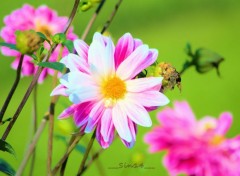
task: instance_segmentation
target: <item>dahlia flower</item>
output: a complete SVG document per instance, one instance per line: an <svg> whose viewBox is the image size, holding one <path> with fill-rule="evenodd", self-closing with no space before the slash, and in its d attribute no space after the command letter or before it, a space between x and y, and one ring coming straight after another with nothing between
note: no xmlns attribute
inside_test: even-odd
<svg viewBox="0 0 240 176"><path fill-rule="evenodd" d="M240 136L228 139L224 136L232 124L232 117L230 113L226 112L222 113L218 119L208 116L198 121L196 119L187 102L174 102L174 109L168 108L165 109L158 114L158 119L161 125L156 127L145 136L145 142L150 145L150 151L151 153L167 150L167 153L164 159L164 164L168 170L171 176L174 176L183 173L192 176L240 176Z"/></svg>
<svg viewBox="0 0 240 176"><path fill-rule="evenodd" d="M110 37L103 37L100 33L95 33L92 43L88 46L83 40L74 40L74 46L78 55L70 54L60 61L69 68L70 72L62 76L60 80L61 84L54 89L51 95L60 95L67 96L73 104L62 113L58 118L63 119L72 115L77 126L86 133L91 132L96 126L96 137L101 146L105 148L110 145L114 137L115 128L126 147L132 147L136 140L137 125L148 127L152 124L148 111L156 107L166 105L169 101L166 96L159 92L161 87L162 77L152 77L135 79L138 74L144 69L156 61L158 53L156 49L151 49L139 40L134 38L128 33L121 37L115 47Z"/></svg>
<svg viewBox="0 0 240 176"><path fill-rule="evenodd" d="M67 17L62 17L58 16L56 12L46 6L41 6L36 9L29 5L23 5L23 7L14 11L9 15L4 18L5 27L2 28L0 35L6 43L16 44L16 39L15 32L18 30L22 31L31 29L43 33L49 38L50 36L63 31L68 19ZM22 69L22 75L27 76L34 75L37 69L37 68L32 61L32 58L28 56L24 56L23 64ZM6 47L2 47L1 50L3 54L7 56L11 56L15 57L15 61L12 63L12 67L16 70L20 57L20 53L14 50L12 50ZM40 76L38 81L41 82L45 79L48 74L53 75L55 70L45 68ZM52 54L49 60L53 62L57 60L59 54L60 46L58 46ZM68 31L67 38L72 41L78 37L73 33L73 28L70 28L69 33ZM64 47L62 55L64 56L68 54L68 50ZM50 47L46 42L44 47L48 48Z"/></svg>

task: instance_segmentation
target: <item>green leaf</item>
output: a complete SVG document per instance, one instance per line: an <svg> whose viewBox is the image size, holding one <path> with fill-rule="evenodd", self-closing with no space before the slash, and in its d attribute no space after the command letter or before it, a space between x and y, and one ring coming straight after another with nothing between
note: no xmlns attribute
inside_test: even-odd
<svg viewBox="0 0 240 176"><path fill-rule="evenodd" d="M12 120L11 116L10 118L8 118L0 122L0 125L2 125L7 122Z"/></svg>
<svg viewBox="0 0 240 176"><path fill-rule="evenodd" d="M75 147L76 150L82 154L84 154L86 152L86 148L80 144L76 144L78 145Z"/></svg>
<svg viewBox="0 0 240 176"><path fill-rule="evenodd" d="M15 175L15 171L5 160L1 159L0 160L0 171L10 176L14 176Z"/></svg>
<svg viewBox="0 0 240 176"><path fill-rule="evenodd" d="M44 67L53 69L61 72L65 69L65 65L63 63L57 62L42 62L38 63L38 65Z"/></svg>
<svg viewBox="0 0 240 176"><path fill-rule="evenodd" d="M37 62L38 58L38 57L34 54L28 56L32 57L35 61L36 60Z"/></svg>
<svg viewBox="0 0 240 176"><path fill-rule="evenodd" d="M73 41L69 40L65 40L62 44L65 46L66 46L70 53L73 53L74 45L73 46Z"/></svg>
<svg viewBox="0 0 240 176"><path fill-rule="evenodd" d="M12 146L5 141L4 140L0 140L0 150L1 150L5 152L7 152L14 155L15 157L15 152Z"/></svg>
<svg viewBox="0 0 240 176"><path fill-rule="evenodd" d="M39 32L36 33L40 36L40 39L41 37L44 41L45 39L50 45L51 43L48 39L43 33Z"/></svg>
<svg viewBox="0 0 240 176"><path fill-rule="evenodd" d="M46 36L42 33L41 32L37 32L37 33L42 39L47 40L48 40Z"/></svg>
<svg viewBox="0 0 240 176"><path fill-rule="evenodd" d="M9 48L15 50L19 51L16 46L15 44L6 43L4 42L0 42L0 46L4 46Z"/></svg>

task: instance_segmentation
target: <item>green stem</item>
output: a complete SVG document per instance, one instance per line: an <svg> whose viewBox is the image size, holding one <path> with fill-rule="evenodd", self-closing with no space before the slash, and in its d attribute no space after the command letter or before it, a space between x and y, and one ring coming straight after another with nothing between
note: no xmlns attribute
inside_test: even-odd
<svg viewBox="0 0 240 176"><path fill-rule="evenodd" d="M104 150L102 147L100 150L93 155L91 159L86 165L86 167L85 165L82 171L82 175L85 171L86 170L87 170L93 162L97 159L98 159L98 158L100 155ZM104 175L104 173L101 169L100 172L101 170L101 175Z"/></svg>
<svg viewBox="0 0 240 176"><path fill-rule="evenodd" d="M69 146L66 153L64 155L59 161L56 165L54 169L52 171L52 175L55 175L59 169L66 160L70 154L76 146L81 138L83 137L84 133L82 133L82 134L78 136L74 136L74 140L72 140L73 142Z"/></svg>
<svg viewBox="0 0 240 176"><path fill-rule="evenodd" d="M38 141L45 127L49 117L49 114L46 114L37 130L33 138L31 143L28 148L27 152L24 156L24 158L21 163L17 171L16 176L21 176L30 157L33 152Z"/></svg>
<svg viewBox="0 0 240 176"><path fill-rule="evenodd" d="M37 130L37 85L36 85L33 91L33 134L35 134ZM34 147L32 158L30 169L29 176L32 176L33 174L35 162L36 156L36 147Z"/></svg>
<svg viewBox="0 0 240 176"><path fill-rule="evenodd" d="M67 23L66 26L65 30L64 28L64 33L66 34L72 23L77 11L78 7L80 3L80 0L75 0L75 2L72 10Z"/></svg>
<svg viewBox="0 0 240 176"><path fill-rule="evenodd" d="M119 0L116 4L114 9L112 13L109 18L104 25L104 26L101 32L103 34L110 25L113 19L116 14L117 10L118 10L120 5L122 1L123 0Z"/></svg>
<svg viewBox="0 0 240 176"><path fill-rule="evenodd" d="M85 40L91 28L97 17L105 2L105 0L102 0L98 7L93 15L84 31L84 32L81 38L83 40Z"/></svg>
<svg viewBox="0 0 240 176"><path fill-rule="evenodd" d="M181 75L188 69L195 64L192 62L186 61L185 64L184 63L182 70L178 73Z"/></svg>
<svg viewBox="0 0 240 176"><path fill-rule="evenodd" d="M9 104L16 89L19 83L21 76L22 63L23 63L24 56L23 53L20 57L20 58L17 69L16 73L16 77L13 85L12 86L12 87L6 99L2 108L0 112L0 122L1 124L4 115Z"/></svg>
<svg viewBox="0 0 240 176"><path fill-rule="evenodd" d="M81 176L83 172L84 167L90 151L93 145L94 139L95 141L96 133L96 129L95 129L91 138L88 144L87 148L85 152L81 163L78 171L77 176Z"/></svg>
<svg viewBox="0 0 240 176"><path fill-rule="evenodd" d="M19 115L21 112L30 95L36 84L41 73L43 69L43 67L38 67L38 68L37 72L33 78L33 79L28 88L23 98L14 115L13 116L13 117L10 123L9 123L7 128L4 133L2 137L2 140L6 140L6 139L10 132L12 128L19 116ZM49 52L47 56L45 57L43 61L47 61L50 57L53 50L56 46L57 45L55 45L51 47Z"/></svg>

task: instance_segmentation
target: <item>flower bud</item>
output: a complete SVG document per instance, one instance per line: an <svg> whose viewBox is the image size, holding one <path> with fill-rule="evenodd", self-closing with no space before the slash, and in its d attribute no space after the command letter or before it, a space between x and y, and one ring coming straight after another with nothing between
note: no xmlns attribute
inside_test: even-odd
<svg viewBox="0 0 240 176"><path fill-rule="evenodd" d="M161 76L163 77L162 86L161 90L159 91L163 92L168 89L173 90L176 84L178 88L181 89L181 79L180 75L176 70L171 64L165 62L161 62L161 63L155 65L148 68L147 71L147 77L154 76L154 77Z"/></svg>
<svg viewBox="0 0 240 176"><path fill-rule="evenodd" d="M99 3L103 0L90 0L91 3Z"/></svg>
<svg viewBox="0 0 240 176"><path fill-rule="evenodd" d="M194 64L196 68L196 70L200 73L205 73L215 68L217 69L217 72L219 76L219 72L218 68L220 63L224 60L223 57L218 54L207 49L202 49L202 48L197 50L195 55Z"/></svg>
<svg viewBox="0 0 240 176"><path fill-rule="evenodd" d="M31 30L28 30L24 31L17 31L16 34L16 46L19 51L23 54L33 54L41 45L43 41L40 37L35 31Z"/></svg>
<svg viewBox="0 0 240 176"><path fill-rule="evenodd" d="M92 3L89 1L83 1L85 2L81 2L80 5L80 10L84 12L88 10L92 7Z"/></svg>
<svg viewBox="0 0 240 176"><path fill-rule="evenodd" d="M52 42L57 44L61 44L65 42L67 39L65 34L63 33L59 33L55 34L52 38Z"/></svg>

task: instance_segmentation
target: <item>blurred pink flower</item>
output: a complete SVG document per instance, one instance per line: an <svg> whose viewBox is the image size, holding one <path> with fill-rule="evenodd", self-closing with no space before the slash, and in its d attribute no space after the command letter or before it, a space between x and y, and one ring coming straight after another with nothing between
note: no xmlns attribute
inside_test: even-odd
<svg viewBox="0 0 240 176"><path fill-rule="evenodd" d="M201 120L197 121L187 102L174 102L174 109L166 108L157 115L161 125L156 127L145 136L145 142L150 145L150 153L158 152L163 150L167 150L167 153L164 159L164 164L172 176L182 173L192 176L240 176L240 136L228 140L225 135L232 123L232 117L230 113L226 112L222 113L218 119L211 117L205 117Z"/></svg>
<svg viewBox="0 0 240 176"><path fill-rule="evenodd" d="M90 47L83 40L75 40L74 45L78 55L70 54L61 60L70 70L70 73L63 75L60 81L61 84L54 89L51 95L61 95L68 96L70 101L74 104L65 110L58 118L62 119L72 115L77 126L86 133L91 132L96 126L96 137L98 141L103 148L107 148L111 143L114 137L115 128L126 147L132 147L136 140L137 125L148 127L152 124L148 111L150 109L167 104L169 101L166 96L159 92L161 85L162 77L154 77L135 79L138 73L156 61L158 53L156 49L150 49L139 40L134 38L128 33L121 37L115 47L111 39L103 36L99 33L95 33Z"/></svg>
<svg viewBox="0 0 240 176"><path fill-rule="evenodd" d="M6 43L16 44L16 39L15 32L18 30L22 31L23 30L28 30L32 29L38 32L42 32L48 37L57 33L63 32L63 31L68 19L67 17L62 17L58 16L56 12L46 6L41 6L36 9L29 5L24 5L23 7L14 11L9 15L4 18L4 22L6 26L0 31L0 35ZM28 76L32 75L36 72L37 68L32 61L32 58L28 56L24 56L22 71L22 76ZM4 55L9 56L13 56L16 58L12 65L13 68L16 69L20 58L20 53L14 50L12 50L6 47L2 47L1 50ZM40 76L38 81L41 82L45 79L48 74L53 75L55 70L45 68ZM59 54L60 46L58 46L50 57L49 61L56 61ZM69 40L73 40L78 37L73 33L73 28L70 28L67 37ZM63 57L69 53L65 47L63 51ZM46 42L45 47L49 48L50 47Z"/></svg>

